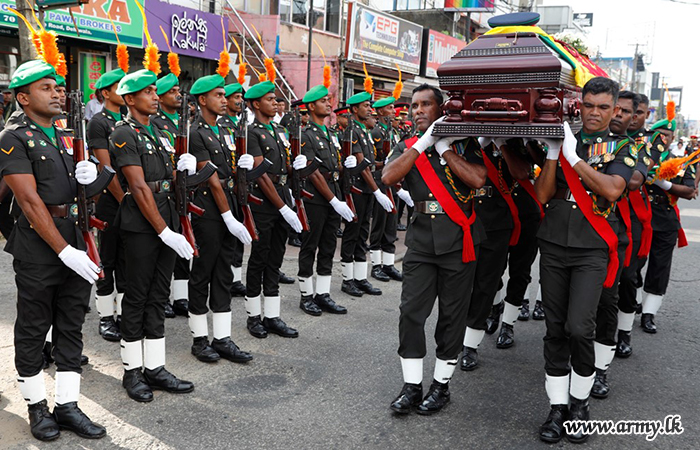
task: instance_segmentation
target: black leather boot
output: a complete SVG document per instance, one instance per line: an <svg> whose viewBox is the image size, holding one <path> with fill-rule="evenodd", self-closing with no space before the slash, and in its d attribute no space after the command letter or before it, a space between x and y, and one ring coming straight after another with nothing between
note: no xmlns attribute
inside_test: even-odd
<svg viewBox="0 0 700 450"><path fill-rule="evenodd" d="M346 280L348 281L343 281L341 285L341 291L355 297L361 297L365 294L360 290L359 290L355 284L354 280Z"/></svg>
<svg viewBox="0 0 700 450"><path fill-rule="evenodd" d="M616 356L622 358L626 358L632 355L631 339L631 332L627 331L618 330L618 340L616 350Z"/></svg>
<svg viewBox="0 0 700 450"><path fill-rule="evenodd" d="M545 422L540 426L539 435L541 440L548 443L556 443L560 441L564 435L565 430L563 425L566 420L568 420L569 412L568 405L551 405L551 410Z"/></svg>
<svg viewBox="0 0 700 450"><path fill-rule="evenodd" d="M247 328L250 334L255 337L261 339L266 338L268 334L267 331L263 325L260 316L248 317L247 322Z"/></svg>
<svg viewBox="0 0 700 450"><path fill-rule="evenodd" d="M532 315L533 320L544 320L545 318L545 313L541 303L541 301L536 301L532 314Z"/></svg>
<svg viewBox="0 0 700 450"><path fill-rule="evenodd" d="M163 390L171 393L182 394L192 392L194 389L194 384L188 381L181 380L161 366L161 367L151 370L145 369L143 373L145 379L149 386L154 390Z"/></svg>
<svg viewBox="0 0 700 450"><path fill-rule="evenodd" d="M28 410L30 429L33 436L37 439L43 441L51 441L57 439L60 435L60 431L59 426L56 422L55 417L49 412L46 399L34 404L28 405Z"/></svg>
<svg viewBox="0 0 700 450"><path fill-rule="evenodd" d="M401 281L403 280L403 276L401 272L392 265L384 265L383 268L383 272L390 278L396 281Z"/></svg>
<svg viewBox="0 0 700 450"><path fill-rule="evenodd" d="M137 369L125 370L123 377L122 385L126 390L129 397L138 402L149 402L153 400L153 394L151 388L147 383L142 372L141 368L135 368Z"/></svg>
<svg viewBox="0 0 700 450"><path fill-rule="evenodd" d="M522 302L522 303L518 317L518 320L525 321L529 320L530 316L529 304L529 300L525 299Z"/></svg>
<svg viewBox="0 0 700 450"><path fill-rule="evenodd" d="M366 279L361 280L354 280L354 284L356 288L365 293L369 295L377 296L382 295L382 291L380 289L373 287L371 283Z"/></svg>
<svg viewBox="0 0 700 450"><path fill-rule="evenodd" d="M166 302L165 307L165 318L175 318L176 316L175 312L173 310L172 305L168 302Z"/></svg>
<svg viewBox="0 0 700 450"><path fill-rule="evenodd" d="M244 297L246 294L246 286L240 281L236 281L231 285L230 292L231 297Z"/></svg>
<svg viewBox="0 0 700 450"><path fill-rule="evenodd" d="M643 331L652 334L654 334L658 331L654 322L654 315L646 313L642 313L641 318L641 326Z"/></svg>
<svg viewBox="0 0 700 450"><path fill-rule="evenodd" d="M173 301L172 308L173 312L178 316L189 317L188 308L189 304L187 299L179 299Z"/></svg>
<svg viewBox="0 0 700 450"><path fill-rule="evenodd" d="M330 296L330 294L327 293L323 294L316 294L313 301L320 309L326 312L333 314L347 314L347 309L341 305L337 305L334 300Z"/></svg>
<svg viewBox="0 0 700 450"><path fill-rule="evenodd" d="M499 323L501 315L504 309L504 301L502 301L498 304L493 306L490 314L486 320L486 334L493 334L498 328Z"/></svg>
<svg viewBox="0 0 700 450"><path fill-rule="evenodd" d="M306 313L313 316L322 316L322 310L314 303L313 296L308 296L302 296L300 302L300 309Z"/></svg>
<svg viewBox="0 0 700 450"><path fill-rule="evenodd" d="M119 342L122 337L118 327L113 317L111 316L100 318L98 330L101 337L106 340L112 342Z"/></svg>
<svg viewBox="0 0 700 450"><path fill-rule="evenodd" d="M472 371L478 367L478 355L476 349L470 348L465 346L463 349L463 355L461 359L461 362L460 366L461 370L468 371Z"/></svg>
<svg viewBox="0 0 700 450"><path fill-rule="evenodd" d="M240 350L236 344L232 341L230 337L219 340L220 339L214 339L211 346L221 357L235 363L247 363L253 359L253 355L247 352Z"/></svg>
<svg viewBox="0 0 700 450"><path fill-rule="evenodd" d="M191 352L199 361L207 363L212 363L217 361L221 358L217 351L215 351L209 343L207 336L201 336L193 339L193 344L191 348Z"/></svg>
<svg viewBox="0 0 700 450"><path fill-rule="evenodd" d="M296 281L292 278L288 276L281 271L279 273L279 283L284 284L294 284L295 282Z"/></svg>
<svg viewBox="0 0 700 450"><path fill-rule="evenodd" d="M85 355L81 355L80 364L82 366L87 365L89 362L89 357Z"/></svg>
<svg viewBox="0 0 700 450"><path fill-rule="evenodd" d="M591 390L591 395L595 398L603 399L609 396L610 389L609 384L607 380L607 370L596 369L596 374L594 379L594 383Z"/></svg>
<svg viewBox="0 0 700 450"><path fill-rule="evenodd" d="M570 397L570 403L569 416L568 420L573 421L586 421L590 420L589 403L587 398L583 400L576 399L575 397ZM576 433L567 434L566 436L570 443L583 443L588 439L589 435L587 434L583 434L581 430Z"/></svg>
<svg viewBox="0 0 700 450"><path fill-rule="evenodd" d="M88 416L84 414L77 405L77 401L55 406L54 411L56 422L61 429L65 429L73 432L81 437L89 439L99 439L106 436L106 430L102 425L92 422Z"/></svg>
<svg viewBox="0 0 700 450"><path fill-rule="evenodd" d="M512 347L514 344L514 330L513 326L502 322L500 332L498 337L496 346L500 349L504 349Z"/></svg>
<svg viewBox="0 0 700 450"><path fill-rule="evenodd" d="M395 412L399 414L406 414L410 413L412 407L417 407L422 401L423 397L422 384L415 384L405 383L398 397L391 403L390 408Z"/></svg>
<svg viewBox="0 0 700 450"><path fill-rule="evenodd" d="M373 265L371 272L371 276L376 279L383 282L388 282L392 279L384 272L382 265L375 265L374 267Z"/></svg>
<svg viewBox="0 0 700 450"><path fill-rule="evenodd" d="M449 383L440 383L434 380L433 381L426 396L420 405L417 406L416 412L421 415L431 415L441 410L448 404L450 400Z"/></svg>
<svg viewBox="0 0 700 450"><path fill-rule="evenodd" d="M262 324L265 329L269 333L277 334L279 336L287 338L295 338L299 336L299 334L297 330L288 326L282 319L278 317L274 318L269 318L265 317L262 322Z"/></svg>

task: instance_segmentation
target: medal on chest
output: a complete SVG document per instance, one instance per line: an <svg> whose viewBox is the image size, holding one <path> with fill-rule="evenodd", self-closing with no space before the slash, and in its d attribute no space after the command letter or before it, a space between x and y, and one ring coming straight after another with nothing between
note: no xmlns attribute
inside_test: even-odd
<svg viewBox="0 0 700 450"><path fill-rule="evenodd" d="M290 145L289 141L286 136L285 133L281 132L279 132L278 135L279 138L283 143L285 147L289 147Z"/></svg>
<svg viewBox="0 0 700 450"><path fill-rule="evenodd" d="M587 163L590 165L609 163L615 159L616 141L608 141L589 145L588 152L588 158Z"/></svg>
<svg viewBox="0 0 700 450"><path fill-rule="evenodd" d="M63 146L67 153L67 154L72 156L74 152L74 148L73 137L69 136L60 136L60 139Z"/></svg>
<svg viewBox="0 0 700 450"><path fill-rule="evenodd" d="M166 137L159 137L160 142L163 147L170 153L175 153L175 150L171 144L169 139Z"/></svg>

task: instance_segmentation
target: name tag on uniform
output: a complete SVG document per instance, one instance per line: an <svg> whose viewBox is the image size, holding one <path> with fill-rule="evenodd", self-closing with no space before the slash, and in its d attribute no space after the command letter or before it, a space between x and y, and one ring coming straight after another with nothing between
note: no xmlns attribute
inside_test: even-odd
<svg viewBox="0 0 700 450"><path fill-rule="evenodd" d="M159 137L161 144L168 152L173 153L175 152L175 150L171 144L169 139L165 137Z"/></svg>

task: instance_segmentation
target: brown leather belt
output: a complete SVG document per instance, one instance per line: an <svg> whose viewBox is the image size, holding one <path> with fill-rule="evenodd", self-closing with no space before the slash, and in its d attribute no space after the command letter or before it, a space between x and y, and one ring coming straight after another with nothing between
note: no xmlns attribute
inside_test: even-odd
<svg viewBox="0 0 700 450"><path fill-rule="evenodd" d="M338 181L340 177L340 173L337 171L334 171L330 172L320 172L323 177L326 181Z"/></svg>
<svg viewBox="0 0 700 450"><path fill-rule="evenodd" d="M288 175L286 174L277 175L273 174L268 174L268 176L274 185L275 184L282 185L286 185L288 179Z"/></svg>
<svg viewBox="0 0 700 450"><path fill-rule="evenodd" d="M158 181L146 182L152 192L155 193L172 192L173 188L173 180L160 180Z"/></svg>
<svg viewBox="0 0 700 450"><path fill-rule="evenodd" d="M76 203L71 204L51 205L45 205L51 217L56 218L76 218L78 213L78 208Z"/></svg>

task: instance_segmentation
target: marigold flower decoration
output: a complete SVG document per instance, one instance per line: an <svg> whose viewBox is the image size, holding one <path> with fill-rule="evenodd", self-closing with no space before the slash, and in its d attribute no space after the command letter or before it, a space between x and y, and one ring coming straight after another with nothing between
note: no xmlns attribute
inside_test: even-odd
<svg viewBox="0 0 700 450"><path fill-rule="evenodd" d="M136 0L135 2L141 13L144 21L144 32L146 36L148 44L146 48L143 63L144 68L159 75L161 71L161 66L159 62L160 54L157 45L152 40L148 28L145 12L141 4Z"/></svg>
<svg viewBox="0 0 700 450"><path fill-rule="evenodd" d="M223 41L223 49L220 54L219 64L217 70L217 72L222 78L226 78L230 70L230 55L227 48L227 41L223 19L223 15L221 18L221 22Z"/></svg>
<svg viewBox="0 0 700 450"><path fill-rule="evenodd" d="M118 43L116 51L117 61L119 67L123 72L128 73L129 69L129 56L128 51L126 45L121 43L118 36L117 32L116 27L112 19L110 14L108 12L108 18L112 26L116 39Z"/></svg>
<svg viewBox="0 0 700 450"><path fill-rule="evenodd" d="M659 179L670 180L678 176L681 171L691 165L695 164L699 161L700 149L687 156L679 158L675 158L669 159L661 163L657 171L657 178Z"/></svg>

